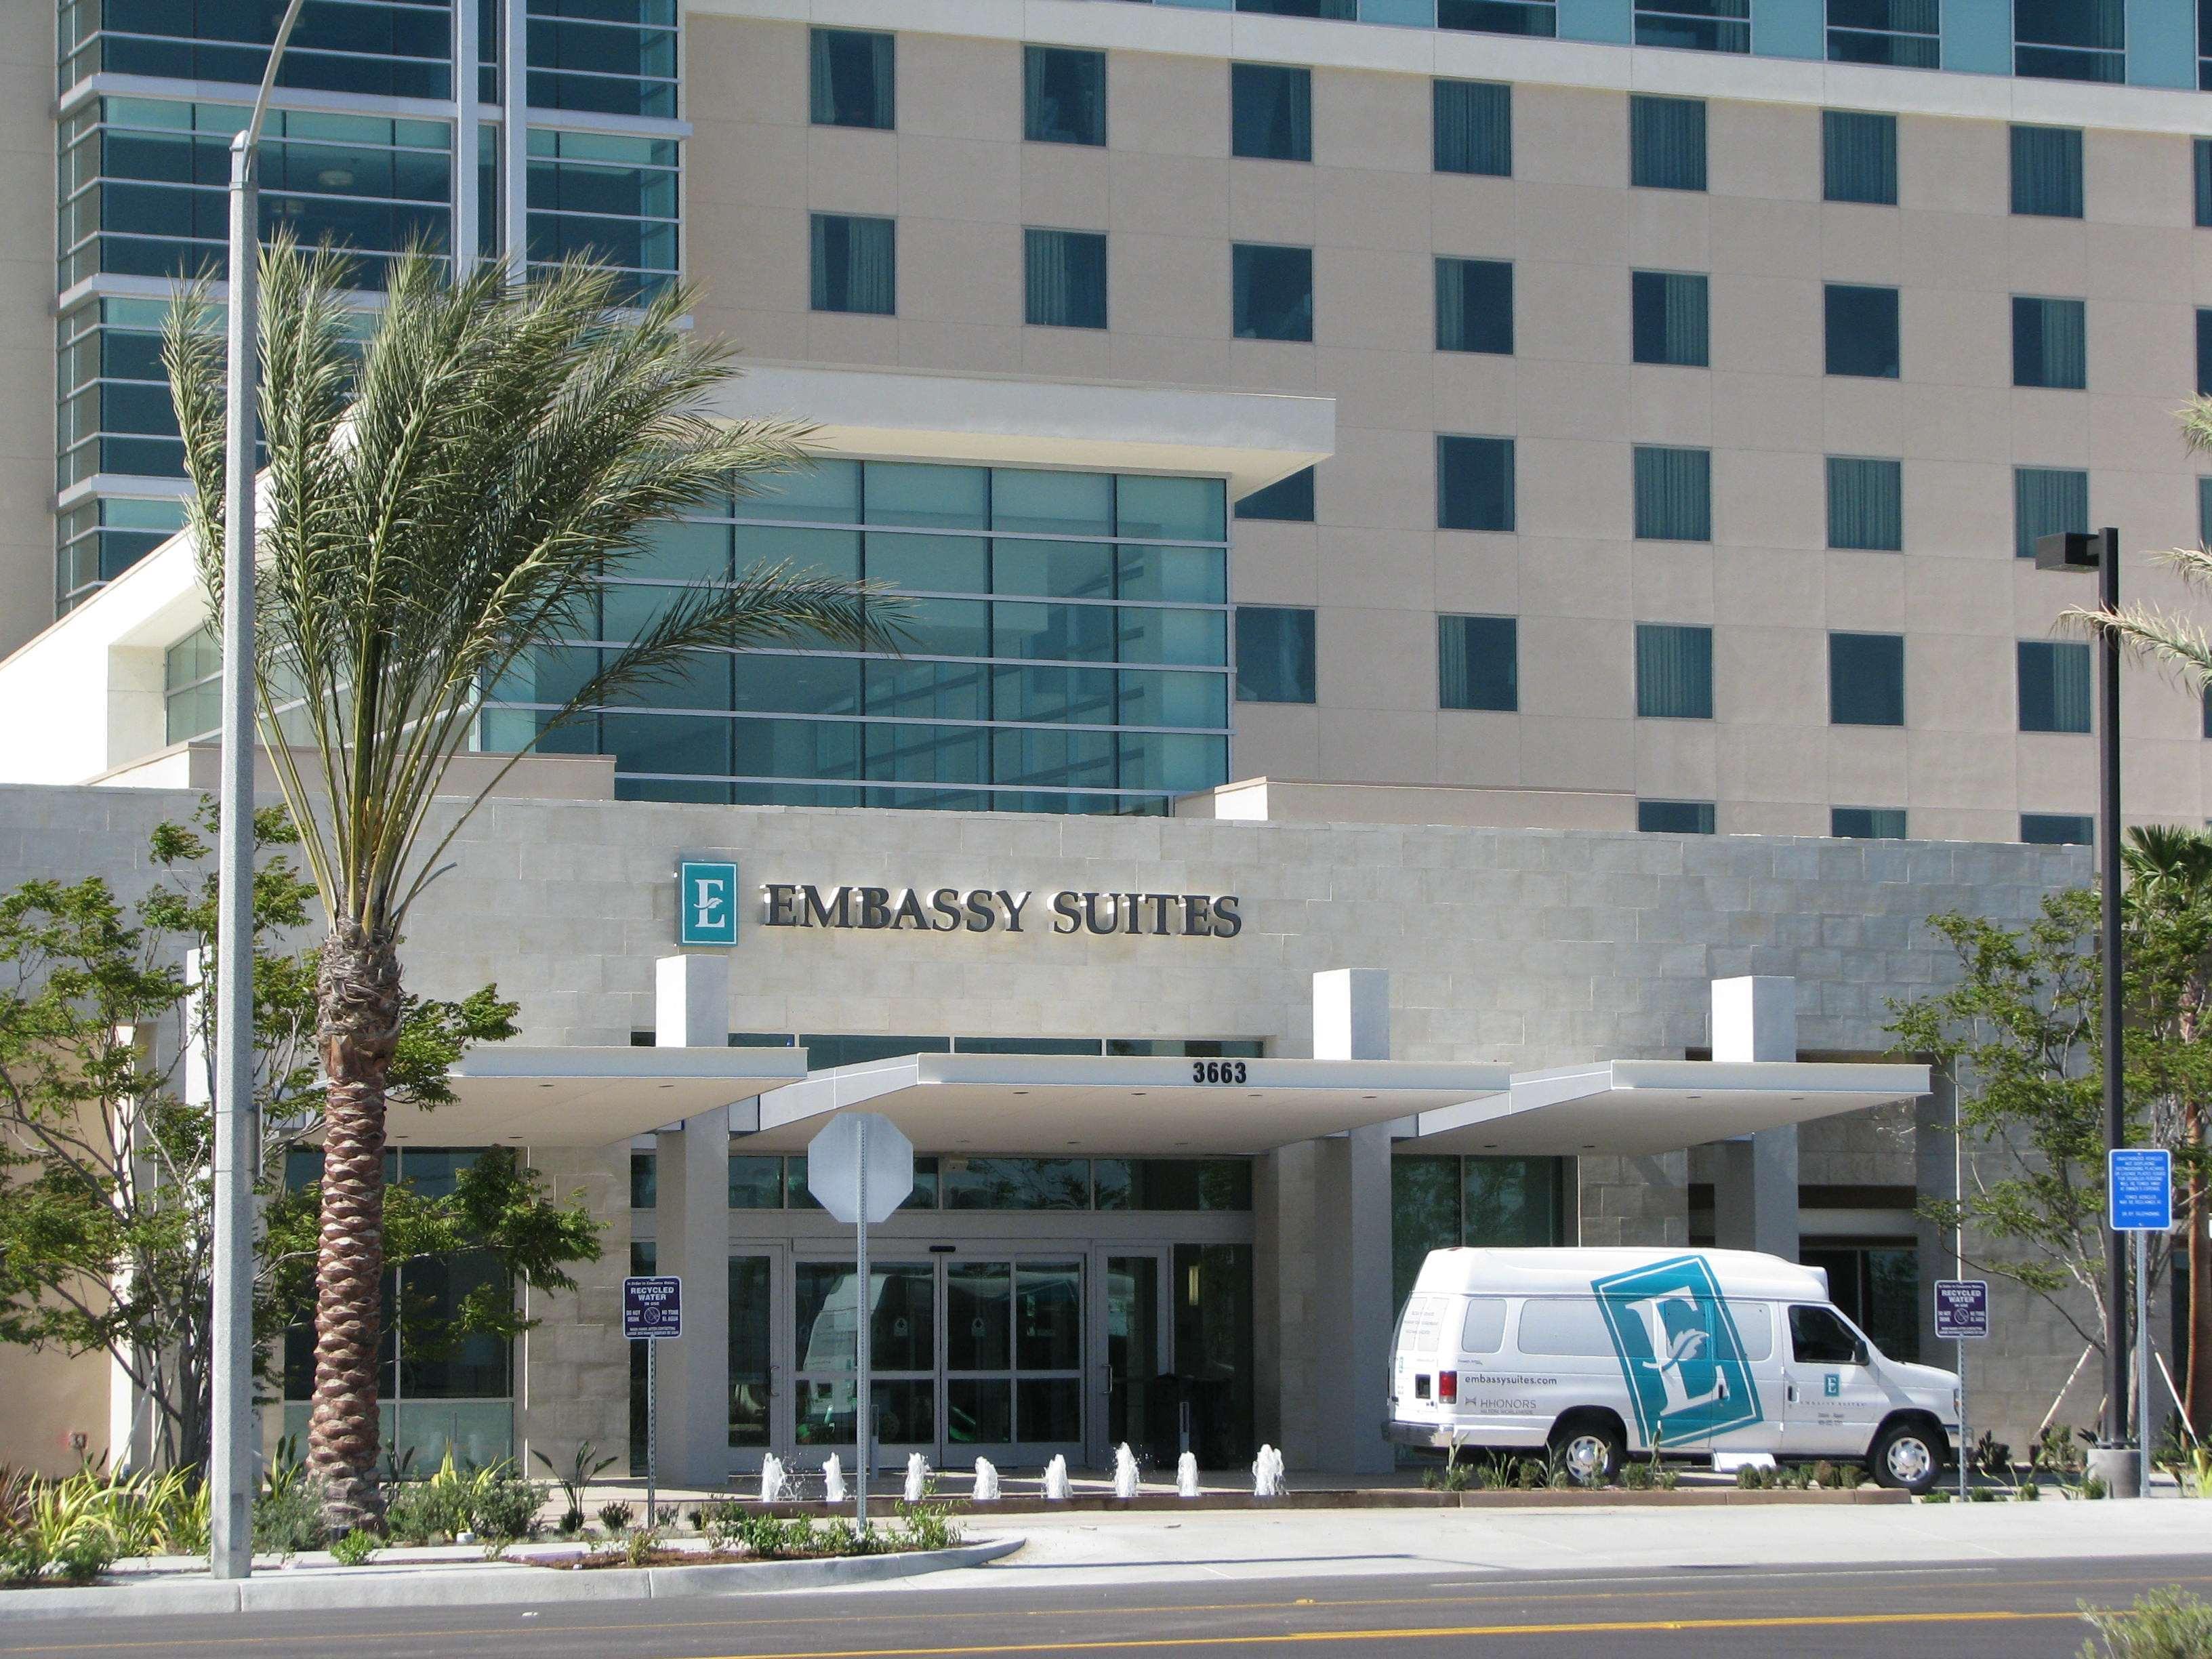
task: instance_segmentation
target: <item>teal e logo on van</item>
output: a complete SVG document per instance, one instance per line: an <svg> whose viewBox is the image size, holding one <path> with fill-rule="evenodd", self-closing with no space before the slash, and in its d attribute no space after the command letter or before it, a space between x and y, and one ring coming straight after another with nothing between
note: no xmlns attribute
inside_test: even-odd
<svg viewBox="0 0 2212 1659"><path fill-rule="evenodd" d="M1840 1398L1840 1374L1832 1372L1826 1374L1824 1380L1824 1396L1829 1398Z"/></svg>
<svg viewBox="0 0 2212 1659"><path fill-rule="evenodd" d="M1679 1446L1758 1424L1765 1417L1737 1330L1706 1262L1690 1255L1592 1281L1645 1439Z"/></svg>

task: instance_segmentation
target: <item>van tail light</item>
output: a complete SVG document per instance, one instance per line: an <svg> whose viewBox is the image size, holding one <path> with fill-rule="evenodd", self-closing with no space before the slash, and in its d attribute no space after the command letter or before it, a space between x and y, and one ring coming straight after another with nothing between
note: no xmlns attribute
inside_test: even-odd
<svg viewBox="0 0 2212 1659"><path fill-rule="evenodd" d="M1458 1374L1453 1370L1444 1370L1437 1374L1437 1399L1439 1403L1456 1403L1458 1393Z"/></svg>

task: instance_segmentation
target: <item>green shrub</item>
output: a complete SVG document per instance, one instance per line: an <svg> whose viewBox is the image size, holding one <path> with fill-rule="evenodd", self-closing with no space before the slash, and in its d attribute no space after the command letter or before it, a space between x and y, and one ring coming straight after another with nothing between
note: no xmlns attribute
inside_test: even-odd
<svg viewBox="0 0 2212 1659"><path fill-rule="evenodd" d="M112 1565L118 1555L117 1537L107 1508L107 1482L88 1470L58 1480L28 1478L10 1492L4 1528L0 1528L0 1577L21 1583L52 1579L78 1584L94 1580Z"/></svg>
<svg viewBox="0 0 2212 1659"><path fill-rule="evenodd" d="M264 1495L252 1509L253 1549L259 1552L289 1555L323 1547L328 1540L328 1530L322 1516L319 1495L304 1480L295 1480Z"/></svg>
<svg viewBox="0 0 2212 1659"><path fill-rule="evenodd" d="M1927 1504L1947 1504L1953 1501L1953 1494L1949 1487L1937 1486L1930 1489L1920 1496L1919 1501Z"/></svg>
<svg viewBox="0 0 2212 1659"><path fill-rule="evenodd" d="M548 1488L514 1475L510 1466L501 1462L478 1473L468 1492L468 1526L481 1538L513 1541L532 1536Z"/></svg>
<svg viewBox="0 0 2212 1659"><path fill-rule="evenodd" d="M2085 1500L2103 1500L2110 1495L2106 1481L2100 1476L2092 1474L2084 1477L2078 1489L2080 1498Z"/></svg>
<svg viewBox="0 0 2212 1659"><path fill-rule="evenodd" d="M965 1534L954 1518L957 1505L952 1502L910 1504L901 1502L896 1507L900 1520L892 1537L895 1547L915 1551L933 1551L954 1548L964 1542Z"/></svg>
<svg viewBox="0 0 2212 1659"><path fill-rule="evenodd" d="M2099 1609L2081 1603L2083 1618L2096 1630L2102 1642L2084 1643L2081 1659L2198 1659L2212 1651L2212 1607L2174 1586L2148 1591L2126 1609Z"/></svg>
<svg viewBox="0 0 2212 1659"><path fill-rule="evenodd" d="M1969 1486L1966 1495L1967 1501L1976 1503L1986 1503L2000 1501L2001 1495L1996 1488L1983 1486Z"/></svg>
<svg viewBox="0 0 2212 1659"><path fill-rule="evenodd" d="M374 1534L356 1527L331 1543L331 1553L340 1565L349 1567L367 1565L375 1554L379 1540Z"/></svg>
<svg viewBox="0 0 2212 1659"><path fill-rule="evenodd" d="M613 1501L601 1506L598 1512L599 1521L610 1535L618 1536L630 1528L635 1515L634 1507L627 1502Z"/></svg>
<svg viewBox="0 0 2212 1659"><path fill-rule="evenodd" d="M1653 1483L1653 1470L1651 1465L1643 1461L1631 1460L1625 1462L1621 1471L1620 1484L1624 1489L1632 1491L1644 1491L1651 1489Z"/></svg>
<svg viewBox="0 0 2212 1659"><path fill-rule="evenodd" d="M2039 1500L2041 1494L2040 1485L2031 1476L2021 1482L2014 1494L2014 1500L2020 1502L2033 1502Z"/></svg>

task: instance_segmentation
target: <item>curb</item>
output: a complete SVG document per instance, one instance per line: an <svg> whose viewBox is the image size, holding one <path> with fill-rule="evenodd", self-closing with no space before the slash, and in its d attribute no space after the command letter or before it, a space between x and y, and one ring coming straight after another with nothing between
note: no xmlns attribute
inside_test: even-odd
<svg viewBox="0 0 2212 1659"><path fill-rule="evenodd" d="M1719 1486L1638 1492L1614 1486L1592 1492L1547 1489L1442 1492L1414 1488L1292 1490L1267 1499L1236 1492L1212 1492L1189 1498L1155 1492L1125 1499L1098 1493L1053 1501L1026 1494L969 1507L969 1516L1125 1512L1162 1514L1275 1510L1562 1507L1632 1508L1732 1504L1886 1504L1910 1503L1910 1494L1869 1485L1854 1489L1750 1490ZM787 1518L841 1515L844 1508L811 1502L782 1503L763 1506L741 1499L763 1513Z"/></svg>
<svg viewBox="0 0 2212 1659"><path fill-rule="evenodd" d="M835 1588L977 1566L1014 1553L1027 1540L1016 1536L986 1540L946 1550L890 1555L655 1568L560 1571L515 1565L456 1569L392 1567L268 1573L247 1579L24 1590L0 1596L0 1620L202 1614L405 1607L472 1607L670 1599Z"/></svg>

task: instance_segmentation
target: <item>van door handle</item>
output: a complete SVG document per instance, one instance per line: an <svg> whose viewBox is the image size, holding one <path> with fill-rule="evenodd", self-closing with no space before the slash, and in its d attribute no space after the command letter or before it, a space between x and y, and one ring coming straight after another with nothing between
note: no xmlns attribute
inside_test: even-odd
<svg viewBox="0 0 2212 1659"><path fill-rule="evenodd" d="M1794 1382L1787 1384L1786 1392L1786 1399L1788 1403L1796 1403L1798 1397L1797 1389Z"/></svg>

